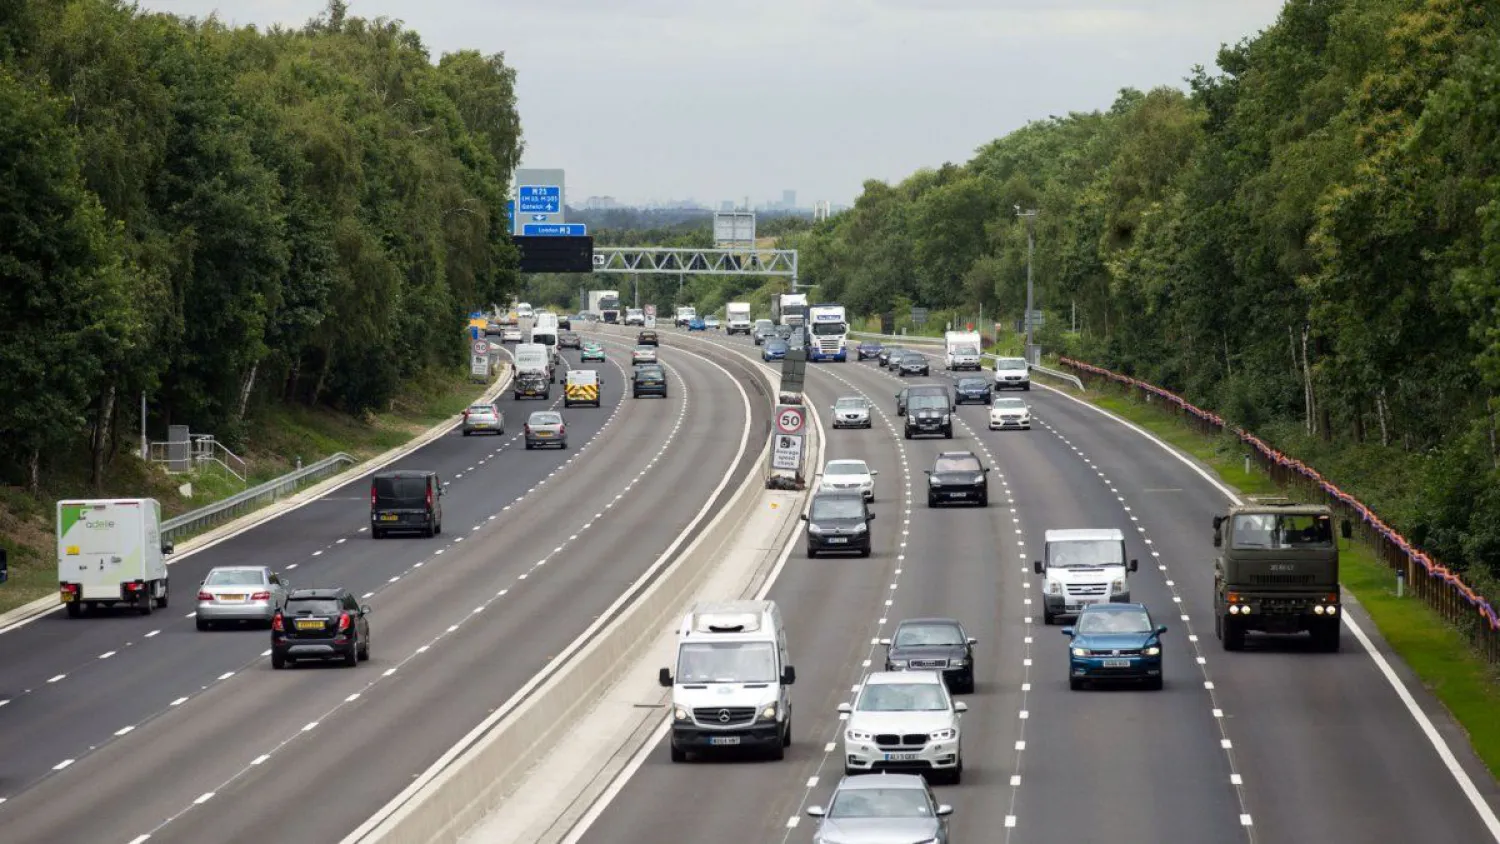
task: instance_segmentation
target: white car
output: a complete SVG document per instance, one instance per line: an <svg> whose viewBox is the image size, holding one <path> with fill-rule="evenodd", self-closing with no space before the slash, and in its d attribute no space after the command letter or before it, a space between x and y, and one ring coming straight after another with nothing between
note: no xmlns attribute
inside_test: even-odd
<svg viewBox="0 0 1500 844"><path fill-rule="evenodd" d="M1025 358L997 358L995 365L994 373L995 379L995 390L1000 390L1010 388L1016 388L1026 391L1030 391L1029 366Z"/></svg>
<svg viewBox="0 0 1500 844"><path fill-rule="evenodd" d="M1018 428L1027 430L1031 428L1030 408L1024 400L1017 398L995 398L991 406L988 426L990 430L999 430L1007 428Z"/></svg>
<svg viewBox="0 0 1500 844"><path fill-rule="evenodd" d="M502 334L502 343L519 343L522 339L522 332L520 328L512 325L504 328Z"/></svg>
<svg viewBox="0 0 1500 844"><path fill-rule="evenodd" d="M704 322L706 328L716 330L721 327L720 319L716 316L710 316L705 318Z"/></svg>
<svg viewBox="0 0 1500 844"><path fill-rule="evenodd" d="M853 704L841 703L837 710L848 715L844 728L845 773L908 772L944 776L953 784L960 783L963 766L961 743L961 716L968 708L966 703L953 700L938 671L907 671L903 672L877 672L867 675Z"/></svg>
<svg viewBox="0 0 1500 844"><path fill-rule="evenodd" d="M874 477L879 471L870 469L865 461L856 459L841 459L828 461L823 468L822 477L819 488L824 491L859 491L866 501L873 501L875 496Z"/></svg>
<svg viewBox="0 0 1500 844"><path fill-rule="evenodd" d="M635 347L632 353L632 364L651 363L658 363L657 347L645 345Z"/></svg>
<svg viewBox="0 0 1500 844"><path fill-rule="evenodd" d="M832 424L834 428L872 428L871 409L869 400L863 397L843 397L838 399L832 409L833 415Z"/></svg>

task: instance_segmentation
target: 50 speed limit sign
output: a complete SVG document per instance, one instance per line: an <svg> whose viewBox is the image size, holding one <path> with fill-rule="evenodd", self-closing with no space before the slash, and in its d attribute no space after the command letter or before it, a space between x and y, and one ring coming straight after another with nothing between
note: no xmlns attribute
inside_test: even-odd
<svg viewBox="0 0 1500 844"><path fill-rule="evenodd" d="M800 433L804 427L805 421L804 410L799 407L787 405L779 405L776 411L776 425L779 433L791 435Z"/></svg>

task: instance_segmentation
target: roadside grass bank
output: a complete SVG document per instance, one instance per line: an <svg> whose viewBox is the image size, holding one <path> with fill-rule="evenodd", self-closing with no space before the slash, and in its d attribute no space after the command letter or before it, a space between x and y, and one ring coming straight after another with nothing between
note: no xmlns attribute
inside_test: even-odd
<svg viewBox="0 0 1500 844"><path fill-rule="evenodd" d="M1500 675L1472 650L1462 632L1446 622L1420 599L1410 594L1396 598L1394 573L1380 560L1371 546L1356 539L1340 555L1340 581L1358 600L1392 648L1452 714L1466 732L1476 752L1494 776L1500 775ZM1246 472L1243 447L1233 435L1213 436L1198 432L1165 407L1146 402L1116 386L1096 379L1087 393L1068 392L1115 413L1149 431L1208 466L1227 485L1246 495L1298 494L1281 487L1252 463Z"/></svg>
<svg viewBox="0 0 1500 844"><path fill-rule="evenodd" d="M89 455L85 452L60 456L43 479L40 495L34 496L19 487L0 485L0 545L9 551L10 580L0 587L0 615L57 591L54 527L56 501L66 498L152 497L160 501L166 519L218 501L296 469L299 456L303 466L342 451L362 461L404 444L445 419L454 417L485 388L469 380L467 371L429 375L403 389L387 411L358 417L325 408L274 404L253 411L243 454L249 468L246 484L213 469L175 476L137 459L137 442L121 443L117 457L106 466L101 487L95 490L89 482ZM191 496L181 493L186 484L191 484Z"/></svg>

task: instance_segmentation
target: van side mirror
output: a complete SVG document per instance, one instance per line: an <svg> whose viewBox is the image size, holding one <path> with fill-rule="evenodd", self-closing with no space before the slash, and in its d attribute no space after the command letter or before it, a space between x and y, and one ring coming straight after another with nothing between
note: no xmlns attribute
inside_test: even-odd
<svg viewBox="0 0 1500 844"><path fill-rule="evenodd" d="M1352 537L1352 524L1347 518L1341 521L1340 529L1342 538L1349 539Z"/></svg>
<svg viewBox="0 0 1500 844"><path fill-rule="evenodd" d="M853 711L851 703L845 702L838 704L837 709L838 712L847 714Z"/></svg>
<svg viewBox="0 0 1500 844"><path fill-rule="evenodd" d="M820 806L811 806L807 808L806 813L811 817L815 817L820 818L824 817L826 813L824 808Z"/></svg>
<svg viewBox="0 0 1500 844"><path fill-rule="evenodd" d="M669 688L673 686L673 678L669 669L664 667L659 670L658 681L661 686Z"/></svg>
<svg viewBox="0 0 1500 844"><path fill-rule="evenodd" d="M1138 559L1130 559L1128 566L1128 572L1134 572L1138 571Z"/></svg>
<svg viewBox="0 0 1500 844"><path fill-rule="evenodd" d="M1213 539L1213 547L1222 547L1222 537L1217 528L1216 527L1215 532Z"/></svg>
<svg viewBox="0 0 1500 844"><path fill-rule="evenodd" d="M796 672L793 666L789 665L784 667L781 679L781 684L789 686L795 684L796 680Z"/></svg>
<svg viewBox="0 0 1500 844"><path fill-rule="evenodd" d="M967 637L967 644L971 646L977 644L977 638L971 637Z"/></svg>
<svg viewBox="0 0 1500 844"><path fill-rule="evenodd" d="M164 555L173 555L175 551L175 545L172 541L162 542L161 550Z"/></svg>
<svg viewBox="0 0 1500 844"><path fill-rule="evenodd" d="M876 476L880 473L879 472L878 470L873 470L872 468L869 473L871 477Z"/></svg>
<svg viewBox="0 0 1500 844"><path fill-rule="evenodd" d="M1221 515L1213 517L1213 525L1215 530L1217 531L1225 520L1225 516Z"/></svg>
<svg viewBox="0 0 1500 844"><path fill-rule="evenodd" d="M1044 566L1042 561L1038 560L1034 562L1033 566L1035 574L1044 574Z"/></svg>
<svg viewBox="0 0 1500 844"><path fill-rule="evenodd" d="M952 815L954 811L954 807L948 804L939 804L935 812L936 816L941 817L946 817Z"/></svg>
<svg viewBox="0 0 1500 844"><path fill-rule="evenodd" d="M805 513L801 513L799 517L801 521L808 521L808 515Z"/></svg>
<svg viewBox="0 0 1500 844"><path fill-rule="evenodd" d="M968 711L968 706L966 702L962 701L956 701L954 704L954 711L961 714Z"/></svg>
<svg viewBox="0 0 1500 844"><path fill-rule="evenodd" d="M872 512L866 514L866 521L872 521L876 519L876 514Z"/></svg>
<svg viewBox="0 0 1500 844"><path fill-rule="evenodd" d="M887 647L891 647L891 639L887 638L879 639L879 644Z"/></svg>

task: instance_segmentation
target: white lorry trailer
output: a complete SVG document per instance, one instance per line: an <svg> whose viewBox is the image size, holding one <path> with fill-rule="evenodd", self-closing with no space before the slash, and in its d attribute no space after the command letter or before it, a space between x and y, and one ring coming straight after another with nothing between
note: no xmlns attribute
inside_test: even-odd
<svg viewBox="0 0 1500 844"><path fill-rule="evenodd" d="M945 336L945 370L967 370L980 371L982 367L982 338L978 332L968 331L946 331Z"/></svg>
<svg viewBox="0 0 1500 844"><path fill-rule="evenodd" d="M619 290L594 290L588 292L588 304L587 311L597 315L602 323L615 324L620 322L621 312Z"/></svg>
<svg viewBox="0 0 1500 844"><path fill-rule="evenodd" d="M731 302L726 305L725 333L729 335L740 333L748 336L751 332L752 325L751 312L751 305L746 302Z"/></svg>
<svg viewBox="0 0 1500 844"><path fill-rule="evenodd" d="M97 608L128 605L144 615L168 605L168 573L165 556L173 553L173 543L161 539L161 505L156 499L104 499L96 500L65 500L57 502L57 543L59 595L71 618Z"/></svg>
<svg viewBox="0 0 1500 844"><path fill-rule="evenodd" d="M802 326L806 324L808 317L808 302L806 294L773 294L771 298L772 312L772 319L776 324L786 326Z"/></svg>

